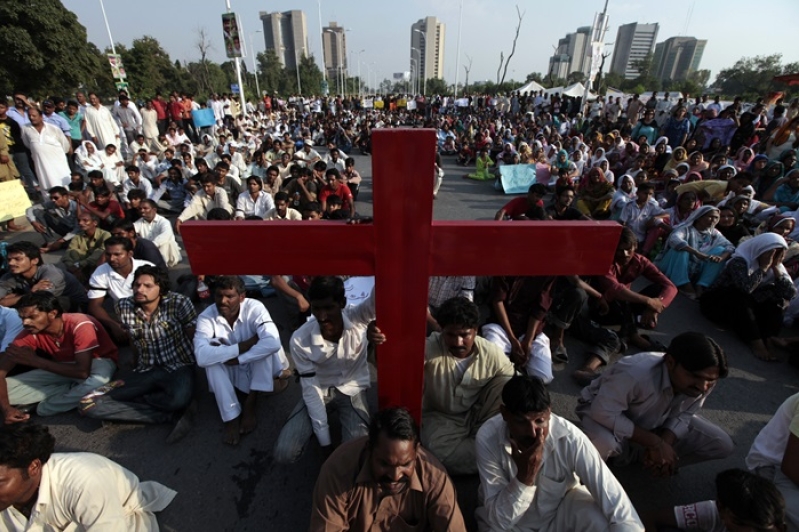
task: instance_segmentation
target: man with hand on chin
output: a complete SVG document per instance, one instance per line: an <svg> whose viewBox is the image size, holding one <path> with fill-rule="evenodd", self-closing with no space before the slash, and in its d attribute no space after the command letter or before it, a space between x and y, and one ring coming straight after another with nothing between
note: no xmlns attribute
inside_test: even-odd
<svg viewBox="0 0 799 532"><path fill-rule="evenodd" d="M549 394L542 380L532 376L516 376L507 383L502 392L501 414L487 421L478 432L476 444L477 464L480 478L479 501L476 515L480 530L530 532L542 532L570 530L589 531L643 531L644 527L624 490L586 436L570 422L552 413Z"/></svg>
<svg viewBox="0 0 799 532"><path fill-rule="evenodd" d="M323 465L315 486L310 531L419 530L435 532L461 532L466 530L453 485L445 470L435 457L419 444L419 432L415 422L407 410L400 408L390 408L377 413L371 423L368 434L341 445Z"/></svg>

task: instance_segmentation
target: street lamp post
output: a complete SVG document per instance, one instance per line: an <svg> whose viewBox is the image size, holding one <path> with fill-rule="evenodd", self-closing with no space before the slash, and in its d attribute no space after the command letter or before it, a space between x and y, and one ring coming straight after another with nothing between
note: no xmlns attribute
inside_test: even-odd
<svg viewBox="0 0 799 532"><path fill-rule="evenodd" d="M425 51L425 59L423 68L421 68L421 73L423 77L423 87L422 91L423 95L426 95L426 78L427 80L426 69L427 64L426 61L427 57L426 40L426 31L424 32L418 29L414 29L415 32L419 33L423 40L423 47ZM421 59L421 52L420 54L420 61Z"/></svg>
<svg viewBox="0 0 799 532"><path fill-rule="evenodd" d="M257 96L259 100L262 98L259 81L258 69L256 65L256 55L255 50L253 44L253 33L262 33L261 29L254 32L250 33L250 51L252 59L253 71L255 76Z"/></svg>

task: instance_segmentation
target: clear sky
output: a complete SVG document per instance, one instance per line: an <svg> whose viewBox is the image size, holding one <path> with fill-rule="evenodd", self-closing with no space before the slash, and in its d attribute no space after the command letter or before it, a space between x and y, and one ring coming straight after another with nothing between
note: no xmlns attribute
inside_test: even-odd
<svg viewBox="0 0 799 532"><path fill-rule="evenodd" d="M322 26L333 20L347 29L347 50L361 52L361 76L366 78L366 64L372 64L380 79L390 78L392 73L409 70L410 44L410 26L421 17L434 16L446 24L444 74L448 84L455 81L460 7L463 3L460 55L459 81L464 82L466 55L473 59L469 82L495 80L501 50L509 53L517 20L515 3L502 0L407 0L403 2L339 0L321 0ZM614 43L618 26L632 22L659 23L658 43L672 36L686 35L709 40L700 67L711 70L711 82L721 69L731 66L741 57L782 52L784 63L799 61L799 50L789 45L795 40L793 22L799 15L799 0L770 0L761 5L750 0L609 0L610 27L604 42ZM129 45L137 36L150 35L158 39L173 60L192 61L200 56L195 45L197 28L205 28L214 43L211 59L225 61L220 16L225 10L225 0L105 0L105 6L114 40ZM518 0L519 8L525 13L516 52L509 66L507 78L523 80L529 72L547 72L549 57L558 40L578 27L591 25L595 12L601 11L605 0ZM319 4L313 0L231 0L232 10L238 14L249 46L250 34L262 28L259 11L282 11L297 9L305 11L311 51L321 66ZM109 43L98 0L62 0L87 29L89 39L103 50ZM255 51L264 50L263 33L252 35ZM350 67L351 76L358 72L354 61Z"/></svg>

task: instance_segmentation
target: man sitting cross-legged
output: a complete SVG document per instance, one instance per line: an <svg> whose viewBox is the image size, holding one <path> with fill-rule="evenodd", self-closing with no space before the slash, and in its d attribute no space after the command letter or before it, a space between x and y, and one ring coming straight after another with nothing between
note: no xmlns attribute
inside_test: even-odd
<svg viewBox="0 0 799 532"><path fill-rule="evenodd" d="M240 441L240 435L251 432L257 424L257 392L281 391L286 388L289 364L282 349L278 330L265 306L258 300L246 297L244 283L239 276L218 276L214 284L215 303L200 314L194 339L194 349L198 365L206 370L210 390L214 393L219 411L225 426L224 442L234 446ZM244 395L242 407L238 394Z"/></svg>
<svg viewBox="0 0 799 532"><path fill-rule="evenodd" d="M39 403L36 410L41 417L68 411L78 406L80 399L90 391L109 382L115 370L118 353L117 348L101 325L92 317L82 314L63 313L58 298L48 292L35 292L22 297L16 306L24 329L6 350L5 356L0 362L0 407L3 411L5 422L10 423L28 420L29 415L12 406Z"/></svg>
<svg viewBox="0 0 799 532"><path fill-rule="evenodd" d="M484 422L498 413L502 388L514 374L513 364L498 346L478 336L479 308L465 297L454 297L444 302L436 313L436 319L442 331L432 333L426 341L424 373L424 387L421 436L423 445L439 459L451 474L475 474L477 470L475 458L475 439L477 432ZM385 338L376 327L370 327L369 341L379 345L385 342Z"/></svg>
<svg viewBox="0 0 799 532"><path fill-rule="evenodd" d="M476 435L477 465L480 477L479 501L476 515L480 530L525 532L596 531L644 531L643 526L626 493L586 436L570 422L552 413L550 396L543 382L538 377L516 376L507 383L502 391L501 414L487 421Z"/></svg>
<svg viewBox="0 0 799 532"><path fill-rule="evenodd" d="M87 417L104 420L144 423L164 423L173 420L177 412L187 408L192 399L194 387L194 358L192 342L197 320L197 314L190 300L182 295L169 291L169 280L166 272L154 266L140 266L133 275L133 296L116 301L116 312L129 336L134 349L135 360L134 369L117 381L107 390L95 390L81 401L79 412ZM194 408L190 408L169 436L168 442L177 441L189 431Z"/></svg>
<svg viewBox="0 0 799 532"><path fill-rule="evenodd" d="M290 463L298 460L311 436L315 435L320 445L327 451L333 450L326 406L333 405L338 409L343 442L366 435L370 417L365 394L370 385L370 375L367 363L367 349L366 330L369 323L375 319L375 305L374 292L363 302L353 307L347 307L344 283L339 277L314 277L308 290L308 299L313 318L294 332L290 341L290 351L302 388L303 398L292 411L278 438L274 454L277 463Z"/></svg>

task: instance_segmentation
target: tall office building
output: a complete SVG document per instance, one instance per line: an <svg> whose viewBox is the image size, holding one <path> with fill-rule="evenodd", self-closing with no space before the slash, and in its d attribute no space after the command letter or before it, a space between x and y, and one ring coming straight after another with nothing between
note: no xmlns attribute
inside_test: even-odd
<svg viewBox="0 0 799 532"><path fill-rule="evenodd" d="M553 79L566 79L571 72L581 72L587 76L589 74L591 62L590 59L591 45L590 38L591 27L579 27L575 33L569 33L563 38L559 40L558 46L550 60L550 65L548 73Z"/></svg>
<svg viewBox="0 0 799 532"><path fill-rule="evenodd" d="M656 45L653 61L653 75L659 80L684 80L693 72L698 70L707 41L697 39L693 37L673 37Z"/></svg>
<svg viewBox="0 0 799 532"><path fill-rule="evenodd" d="M444 65L444 53L445 25L438 21L436 17L427 17L421 19L411 26L411 67L416 70L415 62L418 62L419 79L424 80L434 78L443 79Z"/></svg>
<svg viewBox="0 0 799 532"><path fill-rule="evenodd" d="M307 26L304 12L299 10L269 13L265 12L258 13L263 24L263 31L266 50L273 50L279 58L282 65L289 68L296 68L300 58L310 55L310 48L308 42Z"/></svg>
<svg viewBox="0 0 799 532"><path fill-rule="evenodd" d="M345 28L338 26L336 22L330 22L328 27L323 28L323 43L324 65L327 72L327 77L331 79L336 79L343 72L346 77L347 65L347 49Z"/></svg>
<svg viewBox="0 0 799 532"><path fill-rule="evenodd" d="M634 79L640 75L635 64L653 51L659 28L659 23L649 24L630 23L619 27L615 44L610 71L623 76L627 79Z"/></svg>

